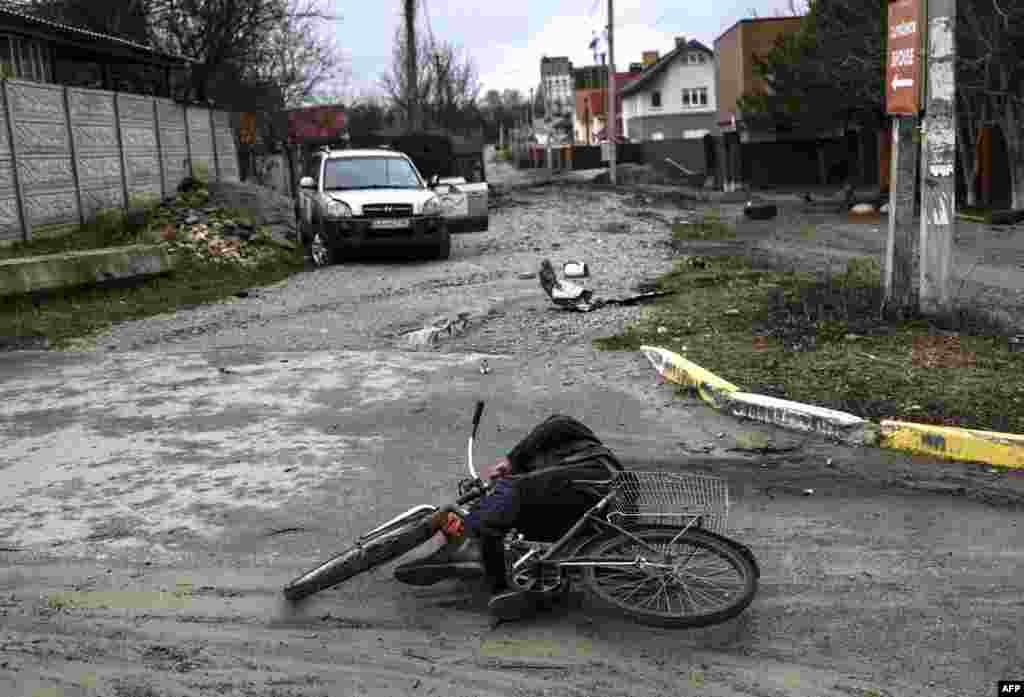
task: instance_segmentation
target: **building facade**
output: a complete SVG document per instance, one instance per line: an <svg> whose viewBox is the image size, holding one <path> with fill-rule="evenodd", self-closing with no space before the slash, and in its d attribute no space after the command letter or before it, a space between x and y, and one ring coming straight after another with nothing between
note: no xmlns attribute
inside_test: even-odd
<svg viewBox="0 0 1024 697"><path fill-rule="evenodd" d="M608 139L607 126L608 96L608 69L606 65L587 66L574 71L575 101L574 130L577 144L586 145L594 145ZM642 74L642 67L632 63L628 72L615 72L616 88L616 131L619 142L624 139L623 100L623 89Z"/></svg>
<svg viewBox="0 0 1024 697"><path fill-rule="evenodd" d="M558 117L571 116L574 108L574 87L572 62L566 57L542 57L541 62L541 86L544 96L545 111L547 115Z"/></svg>
<svg viewBox="0 0 1024 697"><path fill-rule="evenodd" d="M623 104L623 127L625 138L635 142L655 140L698 139L715 133L718 108L718 93L715 76L715 56L711 50L699 42L677 38L675 48L646 69L622 90Z"/></svg>
<svg viewBox="0 0 1024 697"><path fill-rule="evenodd" d="M717 125L721 135L717 145L721 165L720 178L723 188L728 191L743 188L761 159L753 156L751 147L744 150L744 144L778 142L781 136L773 132L760 132L746 124L737 102L743 95L767 91L767 85L757 75L754 68L754 56L764 57L771 49L779 36L800 31L802 17L743 19L732 26L715 40L716 72L715 80L718 92ZM799 134L785 134L781 140L797 138Z"/></svg>

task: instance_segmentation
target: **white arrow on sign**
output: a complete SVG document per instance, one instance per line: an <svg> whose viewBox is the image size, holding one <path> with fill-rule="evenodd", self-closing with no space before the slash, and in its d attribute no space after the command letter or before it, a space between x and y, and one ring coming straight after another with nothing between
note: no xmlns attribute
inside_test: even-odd
<svg viewBox="0 0 1024 697"><path fill-rule="evenodd" d="M914 84L914 80L911 78L903 78L895 77L891 86L895 89L903 87L912 87Z"/></svg>

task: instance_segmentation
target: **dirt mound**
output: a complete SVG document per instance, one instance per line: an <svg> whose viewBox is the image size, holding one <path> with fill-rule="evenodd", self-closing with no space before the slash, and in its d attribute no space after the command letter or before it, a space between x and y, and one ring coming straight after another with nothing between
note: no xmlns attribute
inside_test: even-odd
<svg viewBox="0 0 1024 697"><path fill-rule="evenodd" d="M209 183L210 204L219 207L244 211L252 217L252 222L257 226L265 226L273 237L290 241L297 241L297 233L295 203L292 199L273 190L248 182L236 182L216 181Z"/></svg>

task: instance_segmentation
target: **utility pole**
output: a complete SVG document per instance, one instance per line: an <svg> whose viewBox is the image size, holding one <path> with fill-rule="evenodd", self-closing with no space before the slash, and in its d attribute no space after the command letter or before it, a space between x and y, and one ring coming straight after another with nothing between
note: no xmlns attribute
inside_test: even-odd
<svg viewBox="0 0 1024 697"><path fill-rule="evenodd" d="M415 24L416 0L404 0L406 47L407 51L406 58L406 70L407 74L406 87L407 113L407 131L416 131L418 121L417 49L415 31Z"/></svg>
<svg viewBox="0 0 1024 697"><path fill-rule="evenodd" d="M952 309L951 280L955 223L955 169L956 147L955 108L955 34L956 0L928 0L927 106L923 132L921 179L921 236L920 309L925 314L946 313Z"/></svg>
<svg viewBox="0 0 1024 697"><path fill-rule="evenodd" d="M613 0L608 0L608 55L609 95L608 120L609 126L605 129L609 134L610 149L609 158L609 168L610 182L613 186L617 184L616 172L617 146L617 137L616 103L615 96L616 89L615 74L614 45L614 17Z"/></svg>
<svg viewBox="0 0 1024 697"><path fill-rule="evenodd" d="M919 267L920 233L914 230L915 190L915 176L919 153L918 140L915 133L921 104L921 56L924 16L921 0L890 0L888 6L886 79L886 112L892 116L892 147L890 169L889 225L883 276L886 308L899 316L919 306Z"/></svg>

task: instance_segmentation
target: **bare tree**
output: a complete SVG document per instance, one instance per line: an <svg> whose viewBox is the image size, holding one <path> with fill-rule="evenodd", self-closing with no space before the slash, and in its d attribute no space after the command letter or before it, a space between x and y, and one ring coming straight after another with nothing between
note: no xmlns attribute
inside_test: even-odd
<svg viewBox="0 0 1024 697"><path fill-rule="evenodd" d="M390 70L380 76L380 85L387 97L394 107L406 116L407 127L413 125L408 123L410 116L410 99L418 106L427 101L433 88L433 69L429 61L418 61L415 79L411 81L408 68L409 64L406 38L404 29L400 26L395 33L395 39ZM421 37L417 42L418 46L416 52L419 56L430 55L430 41Z"/></svg>
<svg viewBox="0 0 1024 697"><path fill-rule="evenodd" d="M1006 143L1009 162L1013 208L1024 208L1024 66L1024 6L1003 0L962 0L958 5L957 30L957 60L958 152L967 182L968 202L975 201L973 185L978 169L976 153L982 127L990 125L998 125Z"/></svg>
<svg viewBox="0 0 1024 697"><path fill-rule="evenodd" d="M147 15L149 2L145 0L105 0L101 2L94 0L26 0L16 5L19 9L34 15L73 26L127 39L146 44L149 39Z"/></svg>
<svg viewBox="0 0 1024 697"><path fill-rule="evenodd" d="M424 37L418 40L419 47L417 53L422 59L417 64L414 96L421 115L434 127L455 130L463 129L472 121L482 120L476 105L480 90L476 68L471 58L459 47L450 43ZM392 105L401 113L409 113L408 95L412 87L409 80L406 41L401 28L396 31L395 46L390 70L381 76L380 83Z"/></svg>
<svg viewBox="0 0 1024 697"><path fill-rule="evenodd" d="M431 51L434 91L429 107L432 113L434 124L439 127L453 129L464 127L468 121L478 117L476 103L480 90L475 66L472 61L461 48L446 42L432 42Z"/></svg>
<svg viewBox="0 0 1024 697"><path fill-rule="evenodd" d="M317 0L303 0L292 3L288 12L266 36L261 60L249 67L249 82L279 86L284 108L297 107L305 103L338 103L344 99L349 75L338 47L318 33L328 16L321 11Z"/></svg>

